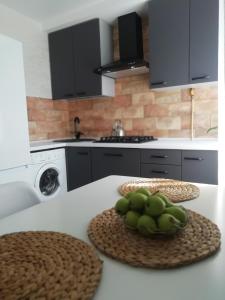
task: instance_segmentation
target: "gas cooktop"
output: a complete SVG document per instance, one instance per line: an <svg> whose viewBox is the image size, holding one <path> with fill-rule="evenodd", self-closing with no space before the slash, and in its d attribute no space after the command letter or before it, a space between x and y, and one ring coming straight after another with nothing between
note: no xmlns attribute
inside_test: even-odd
<svg viewBox="0 0 225 300"><path fill-rule="evenodd" d="M152 136L109 136L107 137L101 137L100 140L96 140L95 143L141 143L153 141L158 140Z"/></svg>

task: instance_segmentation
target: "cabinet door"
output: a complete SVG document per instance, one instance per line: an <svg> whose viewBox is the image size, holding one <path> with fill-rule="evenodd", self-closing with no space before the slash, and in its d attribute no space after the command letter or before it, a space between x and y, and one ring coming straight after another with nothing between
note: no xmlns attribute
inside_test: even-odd
<svg viewBox="0 0 225 300"><path fill-rule="evenodd" d="M188 73L189 75L189 0L153 0L149 2L149 56L150 70L150 82L151 88L155 88L180 85L188 84L189 78Z"/></svg>
<svg viewBox="0 0 225 300"><path fill-rule="evenodd" d="M141 177L152 178L163 178L172 179L181 180L181 166L169 165L148 164L147 164L141 164Z"/></svg>
<svg viewBox="0 0 225 300"><path fill-rule="evenodd" d="M52 89L53 99L61 99L70 98L74 97L74 76L73 67L74 65L73 60L72 37L72 33L71 28L69 28L54 32L49 34L49 45L50 59L51 75Z"/></svg>
<svg viewBox="0 0 225 300"><path fill-rule="evenodd" d="M74 58L74 66L76 82L76 97L83 97L96 95L101 95L102 88L101 87L101 76L95 73L95 69L96 69L101 65L100 38L100 26L98 18L90 21L77 25L73 27L73 36Z"/></svg>
<svg viewBox="0 0 225 300"><path fill-rule="evenodd" d="M218 81L218 28L219 0L190 0L190 82L193 83L213 81Z"/></svg>
<svg viewBox="0 0 225 300"><path fill-rule="evenodd" d="M93 179L96 180L111 175L137 176L140 176L140 154L139 150L133 149L126 149L104 148L100 148L98 149L92 149L92 161Z"/></svg>
<svg viewBox="0 0 225 300"><path fill-rule="evenodd" d="M141 150L141 162L143 163L160 164L164 164L181 165L181 151L179 150L167 150L157 149L151 150L143 149L145 150Z"/></svg>
<svg viewBox="0 0 225 300"><path fill-rule="evenodd" d="M67 177L67 181L68 191L70 191L74 189L82 186L91 182L92 181L91 172L91 158L90 149L88 148L84 148L80 147L78 148L72 147L68 147L66 150L66 155Z"/></svg>
<svg viewBox="0 0 225 300"><path fill-rule="evenodd" d="M217 151L198 151L184 150L186 151L182 151L182 180L186 181L203 183L210 184L218 184L218 155Z"/></svg>

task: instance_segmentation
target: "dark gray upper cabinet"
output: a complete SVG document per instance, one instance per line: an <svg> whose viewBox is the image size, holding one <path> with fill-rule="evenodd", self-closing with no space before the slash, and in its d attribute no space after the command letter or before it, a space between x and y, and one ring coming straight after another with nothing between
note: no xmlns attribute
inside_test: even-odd
<svg viewBox="0 0 225 300"><path fill-rule="evenodd" d="M189 78L188 74L189 68L189 0L153 0L149 2L149 52L150 74L150 83L152 88L156 88L169 86L182 85L187 84Z"/></svg>
<svg viewBox="0 0 225 300"><path fill-rule="evenodd" d="M71 28L68 28L49 34L49 43L50 61L51 71L52 89L52 93L53 99L57 99L70 98L74 96L75 90L74 80L73 59L72 36Z"/></svg>
<svg viewBox="0 0 225 300"><path fill-rule="evenodd" d="M76 82L76 96L84 96L101 95L102 87L102 83L101 76L95 73L96 66L100 66L101 64L100 36L100 28L98 19L95 19L88 22L83 23L73 27L74 58L74 67Z"/></svg>
<svg viewBox="0 0 225 300"><path fill-rule="evenodd" d="M150 75L150 82L151 88L156 88L185 85L197 83L217 81L218 65L218 28L219 0L151 0L149 3L149 47Z"/></svg>
<svg viewBox="0 0 225 300"><path fill-rule="evenodd" d="M215 81L219 80L218 79L218 36L219 4L219 0L190 0L190 83Z"/></svg>
<svg viewBox="0 0 225 300"><path fill-rule="evenodd" d="M74 98L81 98L101 96L114 96L114 80L110 78L104 77L95 73L95 70L101 65L109 63L113 60L112 30L110 26L104 22L98 19L95 19L55 32L49 34L49 45L51 72L53 99Z"/></svg>

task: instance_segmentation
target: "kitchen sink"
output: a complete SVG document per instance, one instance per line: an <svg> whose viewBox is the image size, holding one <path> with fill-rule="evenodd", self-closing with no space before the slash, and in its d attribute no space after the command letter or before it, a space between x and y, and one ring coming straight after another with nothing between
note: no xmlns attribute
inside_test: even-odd
<svg viewBox="0 0 225 300"><path fill-rule="evenodd" d="M90 139L86 138L88 139L83 138L81 139L72 138L70 139L54 140L53 142L57 142L68 143L80 142L91 141L95 141L95 139Z"/></svg>

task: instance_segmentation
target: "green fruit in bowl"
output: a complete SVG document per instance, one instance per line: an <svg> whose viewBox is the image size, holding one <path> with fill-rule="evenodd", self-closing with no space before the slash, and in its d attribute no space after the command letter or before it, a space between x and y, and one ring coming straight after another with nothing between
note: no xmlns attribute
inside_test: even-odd
<svg viewBox="0 0 225 300"><path fill-rule="evenodd" d="M127 227L131 229L136 230L137 228L138 221L141 215L137 212L133 211L128 211L125 217L125 223Z"/></svg>
<svg viewBox="0 0 225 300"><path fill-rule="evenodd" d="M147 196L141 193L135 193L129 197L130 203L130 208L133 210L140 212L144 210L146 202L147 202L148 198Z"/></svg>
<svg viewBox="0 0 225 300"><path fill-rule="evenodd" d="M136 193L134 192L129 192L124 196L128 199L134 194Z"/></svg>
<svg viewBox="0 0 225 300"><path fill-rule="evenodd" d="M171 202L167 196L160 192L156 192L155 195L161 198L165 203L166 207L169 207L174 206L173 202Z"/></svg>
<svg viewBox="0 0 225 300"><path fill-rule="evenodd" d="M149 197L150 195L151 197L151 193L148 189L144 188L138 188L140 189L136 190L136 193L140 193L145 195Z"/></svg>
<svg viewBox="0 0 225 300"><path fill-rule="evenodd" d="M130 203L129 199L125 198L122 198L118 200L115 206L115 209L117 213L121 215L125 215L129 209Z"/></svg>
<svg viewBox="0 0 225 300"><path fill-rule="evenodd" d="M186 211L180 207L178 206L172 206L174 207L169 207L165 209L165 213L171 214L173 216L177 219L183 224L185 225L187 222L188 217Z"/></svg>
<svg viewBox="0 0 225 300"><path fill-rule="evenodd" d="M163 214L158 218L158 227L160 232L168 234L175 234L180 228L181 230L181 224L179 220L172 215L167 213Z"/></svg>
<svg viewBox="0 0 225 300"><path fill-rule="evenodd" d="M151 236L149 235L153 234L157 232L157 226L155 220L151 217L147 215L142 215L139 219L137 224L137 228L140 233L146 236Z"/></svg>
<svg viewBox="0 0 225 300"><path fill-rule="evenodd" d="M161 215L164 211L166 206L164 202L160 197L156 196L150 196L147 201L146 203L145 210L145 214L149 215L150 216L157 216Z"/></svg>

